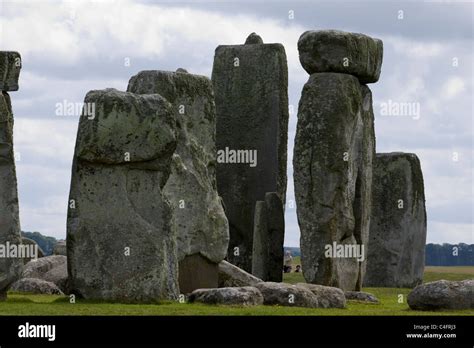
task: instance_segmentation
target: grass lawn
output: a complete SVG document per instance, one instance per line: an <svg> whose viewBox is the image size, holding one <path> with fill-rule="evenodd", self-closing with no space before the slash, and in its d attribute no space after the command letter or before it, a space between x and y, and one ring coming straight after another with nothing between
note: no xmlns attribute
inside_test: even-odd
<svg viewBox="0 0 474 348"><path fill-rule="evenodd" d="M159 304L140 305L112 303L103 303L91 301L77 300L75 304L70 304L67 298L63 296L47 295L34 295L14 293L10 292L6 302L0 302L0 315L347 315L351 316L358 315L463 315L474 315L474 310L425 312L409 310L405 300L411 289L383 288L366 288L363 290L372 293L379 298L381 304L368 304L349 301L346 309L313 309L292 307L270 306L259 306L244 308L236 306L217 306L171 302ZM425 281L431 281L441 279L448 279L457 280L473 278L474 267L468 267L461 270L457 267L444 267L436 268L430 267L425 273ZM302 273L284 274L284 281L290 283L304 282Z"/></svg>

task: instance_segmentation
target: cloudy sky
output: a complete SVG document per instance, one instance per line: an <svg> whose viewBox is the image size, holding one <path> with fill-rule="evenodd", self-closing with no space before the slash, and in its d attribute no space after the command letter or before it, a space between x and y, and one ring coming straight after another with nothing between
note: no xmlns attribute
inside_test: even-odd
<svg viewBox="0 0 474 348"><path fill-rule="evenodd" d="M382 39L384 43L384 59L380 81L369 86L373 91L376 122L377 152L403 151L416 153L420 158L424 174L428 220L428 242L473 243L473 79L473 4L468 2L420 1L415 2L349 1L203 1L191 2L111 0L59 1L36 1L0 0L0 50L15 50L22 54L23 67L20 78L20 90L11 93L15 119L15 141L22 230L36 231L59 238L65 237L67 203L78 116L56 116L56 104L65 102L80 103L89 90L112 87L125 91L129 77L144 69L171 70L182 67L193 73L211 76L214 51L219 44L242 44L251 31L260 34L265 42L280 42L285 46L288 59L290 104L296 111L290 115L288 200L294 200L291 163L296 123L296 112L301 90L308 77L298 61L297 41L302 32L311 29L336 29L363 33ZM390 101L398 103L420 103L419 116L388 116L381 113L382 105ZM299 246L299 233L295 209L286 208L286 246Z"/></svg>

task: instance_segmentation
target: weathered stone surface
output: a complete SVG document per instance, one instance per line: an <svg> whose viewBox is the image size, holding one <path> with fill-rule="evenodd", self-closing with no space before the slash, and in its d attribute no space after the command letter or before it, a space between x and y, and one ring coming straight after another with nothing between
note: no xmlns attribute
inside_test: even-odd
<svg viewBox="0 0 474 348"><path fill-rule="evenodd" d="M171 207L162 192L171 171L171 159L176 147L176 124L171 105L160 94L140 95L108 89L88 92L84 102L95 105L95 117L80 117L72 173L67 226L67 250L69 279L72 292L86 298L131 302L153 302L165 299L176 299L178 294L178 269L176 239L176 232L173 227Z"/></svg>
<svg viewBox="0 0 474 348"><path fill-rule="evenodd" d="M37 243L37 242L32 239L24 237L21 237L21 244L29 246L30 248L34 248L34 251L35 249L37 253L35 257L40 258L44 257L44 252L41 248ZM31 261L33 259L31 258L23 258L23 261L25 264ZM33 250L29 248L30 252L33 252Z"/></svg>
<svg viewBox="0 0 474 348"><path fill-rule="evenodd" d="M457 309L474 309L474 280L470 279L469 280L457 281L440 280L419 285L409 293L407 301L410 308L416 310L431 310L448 309L452 310Z"/></svg>
<svg viewBox="0 0 474 348"><path fill-rule="evenodd" d="M63 293L54 283L47 281L35 278L22 278L14 283L11 288L12 291L23 292L37 294L61 295L65 295Z"/></svg>
<svg viewBox="0 0 474 348"><path fill-rule="evenodd" d="M205 287L217 287L217 264L226 256L229 238L229 228L222 204L217 192L215 166L216 168L216 153L215 140L216 116L213 89L211 82L207 77L190 74L183 69L178 69L177 73L164 71L143 71L130 79L128 91L139 94L158 93L171 103L177 123L177 146L173 157L171 174L163 190L173 209L173 219L177 229L178 239L178 256L180 263L180 284L181 292L190 292L195 289ZM198 253L211 262L187 262L181 266L185 259ZM195 274L201 274L202 278L197 278Z"/></svg>
<svg viewBox="0 0 474 348"><path fill-rule="evenodd" d="M290 306L314 308L318 308L318 298L313 292L306 288L284 283L268 282L264 282L255 284L255 288L259 289L263 296L265 305L273 305Z"/></svg>
<svg viewBox="0 0 474 348"><path fill-rule="evenodd" d="M261 37L254 32L247 37L247 38L245 42L246 45L251 44L263 44L263 41Z"/></svg>
<svg viewBox="0 0 474 348"><path fill-rule="evenodd" d="M42 279L43 275L52 269L65 265L67 265L67 260L66 256L58 255L54 255L50 256L43 257L35 260L32 260L25 265L22 275L25 278L38 278Z"/></svg>
<svg viewBox="0 0 474 348"><path fill-rule="evenodd" d="M5 251L9 245L19 246L21 242L16 173L13 146L13 117L10 98L6 92L1 92L0 95L0 245L2 245ZM6 298L6 292L12 283L18 279L22 271L23 262L20 258L4 257L0 257L0 297Z"/></svg>
<svg viewBox="0 0 474 348"><path fill-rule="evenodd" d="M67 250L66 241L64 240L59 240L54 247L53 252L54 255L62 255L66 256L67 254Z"/></svg>
<svg viewBox="0 0 474 348"><path fill-rule="evenodd" d="M252 262L252 274L265 281L282 282L283 251L284 235L285 229L283 205L277 193L270 192L265 194L265 201L257 201L255 209L255 215Z"/></svg>
<svg viewBox="0 0 474 348"><path fill-rule="evenodd" d="M219 287L235 287L254 286L258 283L262 282L262 280L245 271L234 265L224 260L219 263L218 268L218 277Z"/></svg>
<svg viewBox="0 0 474 348"><path fill-rule="evenodd" d="M419 159L415 154L405 153L383 153L377 154L374 164L373 195L373 204L371 219L368 256L364 285L372 287L414 287L422 282L425 263L425 249L427 228L423 176Z"/></svg>
<svg viewBox="0 0 474 348"><path fill-rule="evenodd" d="M52 255L33 260L32 260L25 265L22 276L24 278L35 278L51 282L58 286L61 291L68 294L68 284L67 261L66 256L60 255Z"/></svg>
<svg viewBox="0 0 474 348"><path fill-rule="evenodd" d="M379 303L379 300L372 294L366 292L354 291L346 291L344 293L346 300L350 300L364 302L375 303Z"/></svg>
<svg viewBox="0 0 474 348"><path fill-rule="evenodd" d="M344 293L341 289L335 287L331 287L313 284L303 283L297 283L296 286L304 287L310 290L317 297L318 301L318 306L321 308L346 308L346 299Z"/></svg>
<svg viewBox="0 0 474 348"><path fill-rule="evenodd" d="M214 86L217 115L217 149L222 155L217 164L217 185L219 194L223 197L226 215L229 220L230 239L227 260L250 273L252 266L252 254L255 201L264 200L266 192L277 192L284 203L285 200L287 176L286 175L288 119L288 76L286 56L284 48L281 44L259 44L255 34L250 36L248 44L217 46L215 53L212 80ZM231 151L246 151L248 155L256 152L256 161L252 164L248 158L240 163L234 163Z"/></svg>
<svg viewBox="0 0 474 348"><path fill-rule="evenodd" d="M214 288L218 287L218 264L211 262L200 254L195 254L193 255L187 256L179 262L179 286L181 294L186 294L191 292L196 289L209 288Z"/></svg>
<svg viewBox="0 0 474 348"><path fill-rule="evenodd" d="M10 51L0 51L0 91L6 91L4 92L13 91L17 91L19 88L18 82L21 68L21 57L18 52Z"/></svg>
<svg viewBox="0 0 474 348"><path fill-rule="evenodd" d="M356 76L362 84L377 82L380 75L383 56L383 41L365 35L334 30L318 30L314 31L307 31L300 36L298 43L299 56L302 66L310 75L314 73L331 72L350 74Z"/></svg>
<svg viewBox="0 0 474 348"><path fill-rule="evenodd" d="M298 221L301 233L301 258L304 277L308 283L338 287L344 290L361 290L364 272L370 220L372 168L375 147L374 122L370 89L365 86L361 86L355 77L347 74L329 73L319 73L311 75L303 90L298 112L298 120L293 159L295 191ZM342 255L334 254L339 248L351 249Z"/></svg>
<svg viewBox="0 0 474 348"><path fill-rule="evenodd" d="M254 287L246 286L248 287L230 287L207 289L197 289L192 292L189 298L189 302L200 302L208 304L238 305L248 306L259 305L263 305L263 297L260 291Z"/></svg>

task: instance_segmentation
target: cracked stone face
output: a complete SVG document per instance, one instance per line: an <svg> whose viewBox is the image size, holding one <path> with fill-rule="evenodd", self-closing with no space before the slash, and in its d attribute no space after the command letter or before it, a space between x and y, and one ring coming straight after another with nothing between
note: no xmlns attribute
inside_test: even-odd
<svg viewBox="0 0 474 348"><path fill-rule="evenodd" d="M21 245L18 199L16 173L13 146L13 117L11 103L8 93L4 92L0 92L0 244ZM0 300L6 298L6 292L11 285L18 279L22 272L23 260L18 258L12 258L0 257Z"/></svg>
<svg viewBox="0 0 474 348"><path fill-rule="evenodd" d="M215 95L217 115L217 129L216 138L217 150L257 150L257 165L252 167L247 163L228 163L232 160L217 163L217 185L219 194L223 197L226 215L229 221L230 235L228 254L228 260L248 272L252 270L253 231L255 203L259 200L264 201L266 192L277 192L281 200L285 202L287 176L286 175L288 119L288 76L286 54L282 44L264 44L256 34L251 34L244 45L224 45L216 47L212 76Z"/></svg>
<svg viewBox="0 0 474 348"><path fill-rule="evenodd" d="M178 271L176 233L172 223L172 211L168 200L164 197L163 190L171 171L172 156L176 147L176 121L170 104L160 95L139 95L109 89L89 92L84 102L96 105L94 118L82 116L79 123L75 153L73 163L67 226L68 267L71 292L88 299L99 299L128 302L151 302L178 297Z"/></svg>
<svg viewBox="0 0 474 348"><path fill-rule="evenodd" d="M365 86L361 86L357 78L351 75L335 73L318 73L311 75L303 90L298 111L298 120L293 159L295 192L298 221L301 233L301 258L304 277L308 283L339 287L344 290L357 290L361 288L365 265L369 228L372 164L375 148L372 103L370 90ZM341 255L327 254L328 246L334 247L334 243L345 249L352 248L360 254L346 253Z"/></svg>

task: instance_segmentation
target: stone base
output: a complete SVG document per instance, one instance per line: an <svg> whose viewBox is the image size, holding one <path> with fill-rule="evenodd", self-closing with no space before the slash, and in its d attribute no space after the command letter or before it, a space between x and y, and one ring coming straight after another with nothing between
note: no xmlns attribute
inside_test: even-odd
<svg viewBox="0 0 474 348"><path fill-rule="evenodd" d="M187 256L179 262L179 286L181 294L187 294L197 289L206 288L218 288L218 265L209 261L198 253L193 255Z"/></svg>

